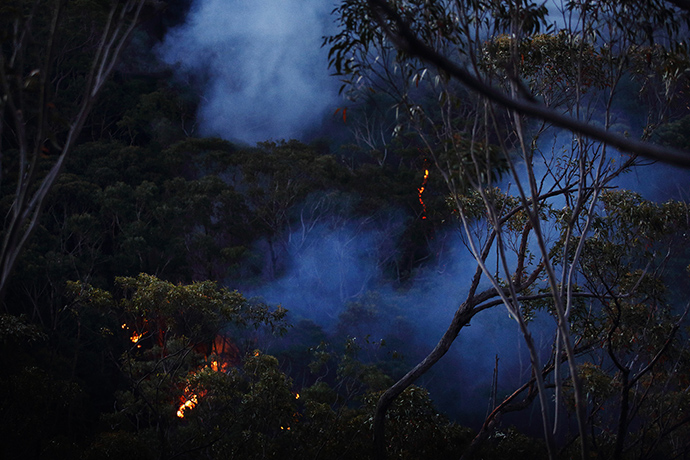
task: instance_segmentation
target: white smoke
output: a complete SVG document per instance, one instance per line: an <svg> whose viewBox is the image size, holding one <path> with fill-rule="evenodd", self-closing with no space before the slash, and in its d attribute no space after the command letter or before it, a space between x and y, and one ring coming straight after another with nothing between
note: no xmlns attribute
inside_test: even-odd
<svg viewBox="0 0 690 460"><path fill-rule="evenodd" d="M164 61L177 67L179 72L202 75L207 79L198 115L201 126L201 135L216 135L232 140L239 140L251 143L270 139L299 138L303 131L322 120L325 111L336 99L336 81L328 76L326 50L321 47L322 37L327 34L330 23L330 3L317 0L195 0L185 24L170 31L158 51Z"/></svg>

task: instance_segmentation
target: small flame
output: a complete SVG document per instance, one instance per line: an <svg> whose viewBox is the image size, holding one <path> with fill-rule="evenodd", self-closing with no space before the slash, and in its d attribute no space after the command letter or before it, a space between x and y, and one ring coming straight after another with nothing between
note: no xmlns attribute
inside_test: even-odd
<svg viewBox="0 0 690 460"><path fill-rule="evenodd" d="M194 409L198 403L200 398L204 397L206 395L206 391L202 389L197 389L197 392L193 392L189 385L184 388L184 396L180 397L181 404L180 404L176 414L178 418L185 418L185 411ZM199 370L190 372L190 376L197 374L201 370L206 369L210 369L215 372L227 372L230 363L220 361L217 359L212 359L208 365L204 366Z"/></svg>
<svg viewBox="0 0 690 460"><path fill-rule="evenodd" d="M130 338L130 340L134 343L136 343L143 337L144 333L140 334L135 331Z"/></svg>
<svg viewBox="0 0 690 460"><path fill-rule="evenodd" d="M183 394L179 400L179 405L176 414L178 418L183 419L188 411L194 409L202 398L207 395L207 391L202 388L192 388L189 378L205 370L227 373L233 364L233 359L238 351L236 346L226 337L219 335L214 341L211 347L206 346L197 348L197 351L206 355L207 364L202 366L195 370L189 372ZM256 356L260 355L258 349L254 354Z"/></svg>
<svg viewBox="0 0 690 460"><path fill-rule="evenodd" d="M184 402L179 406L177 413L177 417L184 418L184 414L185 410L190 410L194 408L198 403L198 399L197 395L193 394L188 398L185 398Z"/></svg>
<svg viewBox="0 0 690 460"><path fill-rule="evenodd" d="M217 360L212 360L209 366L213 371L218 372L227 372L229 365L227 362L220 362Z"/></svg>
<svg viewBox="0 0 690 460"><path fill-rule="evenodd" d="M130 338L130 341L135 344L137 344L137 348L141 348L141 344L137 343L142 339L146 332L138 333L135 330ZM126 330L130 329L126 322L121 325L121 329Z"/></svg>
<svg viewBox="0 0 690 460"><path fill-rule="evenodd" d="M425 168L424 173L423 180L421 185L418 189L418 195L421 206L422 204L423 212L422 219L426 219L426 206L423 200L422 195L425 189L427 181L429 174L429 170Z"/></svg>

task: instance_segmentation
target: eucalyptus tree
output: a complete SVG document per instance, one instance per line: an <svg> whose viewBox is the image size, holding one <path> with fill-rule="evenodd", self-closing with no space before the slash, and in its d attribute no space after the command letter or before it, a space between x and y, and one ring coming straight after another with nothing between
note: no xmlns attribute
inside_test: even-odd
<svg viewBox="0 0 690 460"><path fill-rule="evenodd" d="M38 223L46 197L54 185L81 132L96 98L113 72L140 18L146 0L133 0L101 2L82 2L63 0L12 0L4 2L0 8L0 136L1 185L7 213L3 222L0 252L0 299L4 295L9 277L24 246Z"/></svg>
<svg viewBox="0 0 690 460"><path fill-rule="evenodd" d="M456 212L464 243L477 262L467 293L444 335L427 357L385 392L379 400L373 426L376 454L385 456L384 422L387 408L401 392L439 360L471 319L485 309L504 304L522 334L529 352L533 377L492 411L476 440L486 436L503 412L526 407L536 398L540 403L544 436L550 459L559 455L555 439L563 429L564 399L571 397L581 458L588 458L591 417L577 359L599 344L579 328L577 311L582 301L593 309L634 297L654 274L642 266L631 284L616 278L617 287L602 294L583 261L591 256L598 235L592 230L614 210L600 202L619 176L651 159L690 166L688 153L646 142L658 125L688 113L684 91L688 89L688 10L675 2L609 2L569 1L548 3L527 1L421 1L345 0L335 10L340 32L326 39L332 68L344 78L343 90L352 100L381 90L394 97L398 121L393 134L416 133L424 156L432 161L448 187L448 203ZM556 333L549 354L535 345L530 324L535 299L554 320ZM630 418L621 414L614 456L620 457ZM615 378L625 378L629 390L631 368L619 360ZM635 101L639 126L623 111L631 99ZM676 329L670 328L665 337L672 343Z"/></svg>
<svg viewBox="0 0 690 460"><path fill-rule="evenodd" d="M247 452L261 452L261 441L266 441L265 449L273 449L272 438L281 434L280 426L292 423L295 401L289 380L278 370L276 358L253 351L243 358L256 344L251 338L255 330L264 326L279 334L285 330L285 310L250 301L238 292L219 287L215 282L207 281L178 285L142 273L136 277L120 277L115 280L120 291L115 295L84 283L69 282L71 298L67 308L80 315L94 310L100 317L101 329L92 332L96 339L111 343L106 348L127 383L116 394L113 413L103 414L123 451L138 438L146 441L146 451L156 452L156 459L180 456L194 459L197 452L204 458L252 458ZM103 458L111 447L97 441L92 447L91 458Z"/></svg>

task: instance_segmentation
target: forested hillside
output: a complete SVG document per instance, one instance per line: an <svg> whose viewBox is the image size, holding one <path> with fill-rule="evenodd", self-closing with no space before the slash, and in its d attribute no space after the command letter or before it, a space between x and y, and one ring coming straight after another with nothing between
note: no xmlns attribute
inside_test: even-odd
<svg viewBox="0 0 690 460"><path fill-rule="evenodd" d="M330 15L335 31L322 39L330 70L341 83L342 99L295 139L266 139L257 143L200 135L212 74L195 74L161 58L163 39L201 8L195 2L8 0L0 4L0 210L3 220L0 265L0 457L11 459L213 459L690 458L690 352L688 287L690 278L690 175L690 9L684 1L621 2L427 1L343 0Z"/></svg>

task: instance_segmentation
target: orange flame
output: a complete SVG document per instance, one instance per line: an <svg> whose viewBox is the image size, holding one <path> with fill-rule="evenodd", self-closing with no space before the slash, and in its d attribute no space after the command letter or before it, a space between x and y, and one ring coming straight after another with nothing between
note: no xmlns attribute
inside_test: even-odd
<svg viewBox="0 0 690 460"><path fill-rule="evenodd" d="M423 212L422 219L426 219L426 206L423 200L423 199L422 195L425 189L427 181L429 174L429 170L425 168L424 173L423 180L421 185L418 189L418 195L420 203L422 206Z"/></svg>
<svg viewBox="0 0 690 460"><path fill-rule="evenodd" d="M135 331L130 338L130 340L134 343L136 343L143 337L144 333L140 334Z"/></svg>
<svg viewBox="0 0 690 460"><path fill-rule="evenodd" d="M198 399L197 395L193 394L186 398L182 398L184 399L183 403L179 407L177 413L177 417L184 418L184 414L185 410L190 410L194 408L198 403Z"/></svg>
<svg viewBox="0 0 690 460"><path fill-rule="evenodd" d="M220 335L216 337L211 348L211 356L206 356L210 361L207 365L203 366L199 370L190 372L190 377L205 369L209 369L215 372L227 372L233 360L236 356L237 347L227 338ZM203 389L198 389L193 392L189 385L184 388L184 395L180 397L180 404L176 414L178 418L185 418L185 412L194 409L202 398L207 394Z"/></svg>
<svg viewBox="0 0 690 460"><path fill-rule="evenodd" d="M141 348L141 344L138 344L138 343L143 337L146 333L145 331L141 333L134 331L131 336L130 339L131 342L138 345L137 346L137 348ZM123 323L120 327L124 330L128 330L129 326L125 323Z"/></svg>

